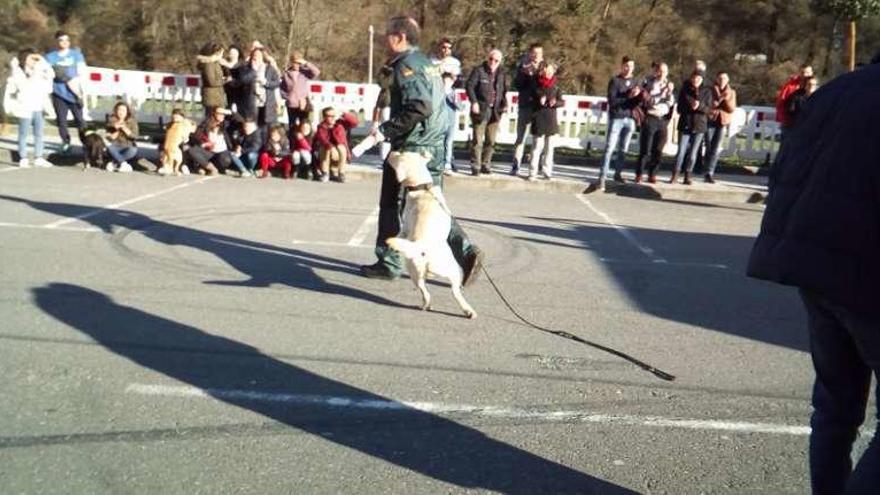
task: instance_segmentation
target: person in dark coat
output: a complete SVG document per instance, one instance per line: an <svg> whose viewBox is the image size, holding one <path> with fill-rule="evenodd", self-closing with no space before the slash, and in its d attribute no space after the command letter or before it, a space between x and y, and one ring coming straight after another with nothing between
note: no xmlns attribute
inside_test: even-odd
<svg viewBox="0 0 880 495"><path fill-rule="evenodd" d="M816 375L812 401L813 409L809 452L813 494L875 493L880 483L880 443L876 434L853 471L851 456L852 445L865 416L872 376L880 376L880 221L880 171L875 160L880 152L880 127L876 122L880 107L880 64L874 64L832 80L810 97L798 117L797 125L789 128L771 171L770 190L760 231L747 266L749 276L799 288L807 314L812 359Z"/></svg>
<svg viewBox="0 0 880 495"><path fill-rule="evenodd" d="M706 76L703 71L695 70L684 84L680 91L677 104L680 116L678 122L679 140L675 166L669 183L675 183L680 172L684 173L683 184L691 185L691 175L693 171L697 156L708 128L708 116L712 108L712 89L703 83Z"/></svg>
<svg viewBox="0 0 880 495"><path fill-rule="evenodd" d="M500 50L493 49L489 52L486 62L473 69L466 83L466 89L468 98L471 103L471 118L473 133L471 153L472 161L472 174L491 173L491 161L494 150L495 140L501 116L506 110L507 106L506 94L507 90L507 83L505 74L500 68L502 57Z"/></svg>
<svg viewBox="0 0 880 495"><path fill-rule="evenodd" d="M557 109L563 105L562 95L556 75L556 65L548 61L544 66L536 79L536 109L534 113L531 127L534 143L531 153L529 176L530 181L536 181L539 165L542 165L543 178L548 180L552 179L554 145L553 137L559 133L559 126L557 116Z"/></svg>
<svg viewBox="0 0 880 495"><path fill-rule="evenodd" d="M238 112L245 118L254 118L262 130L277 122L277 102L275 91L281 84L280 72L274 59L261 47L257 47L252 52L248 63L243 66L239 81L241 94L241 108Z"/></svg>
<svg viewBox="0 0 880 495"><path fill-rule="evenodd" d="M788 116L788 120L787 125L790 127L796 125L799 116L808 98L815 92L818 87L818 79L814 76L804 78L799 89L787 97L785 102L785 106Z"/></svg>

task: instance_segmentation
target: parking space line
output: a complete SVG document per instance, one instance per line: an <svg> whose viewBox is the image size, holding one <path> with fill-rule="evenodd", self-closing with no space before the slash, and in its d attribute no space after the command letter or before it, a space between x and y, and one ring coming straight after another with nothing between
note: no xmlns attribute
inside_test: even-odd
<svg viewBox="0 0 880 495"><path fill-rule="evenodd" d="M597 208L587 199L581 194L575 194L575 197L589 208L593 212L600 217L610 226L654 263L663 264L667 263L666 259L656 254L653 249L641 243L628 227L619 225L608 215Z"/></svg>
<svg viewBox="0 0 880 495"><path fill-rule="evenodd" d="M116 209L149 199L151 199L195 184L199 184L215 178L217 176L210 176L201 178L197 180L188 182L155 192L120 202L96 208L92 211L72 217L65 218L45 224L44 228L53 229L91 217L107 211Z"/></svg>
<svg viewBox="0 0 880 495"><path fill-rule="evenodd" d="M374 232L378 225L379 207L376 207L367 217L347 243L348 246L357 246L361 245L370 233Z"/></svg>
<svg viewBox="0 0 880 495"><path fill-rule="evenodd" d="M589 411L531 409L501 406L473 405L410 401L397 401L388 399L321 395L236 389L205 389L189 386L177 386L129 384L124 391L128 394L179 398L216 399L223 401L240 401L272 403L338 409L367 410L382 412L412 412L416 411L433 414L455 414L498 419L504 419L575 422L599 424L664 428L803 436L810 435L810 426L706 419L667 418L661 417L594 413Z"/></svg>
<svg viewBox="0 0 880 495"><path fill-rule="evenodd" d="M725 270L731 268L727 265L719 263L684 262L667 261L665 264L671 266L693 267L704 268L711 268ZM605 263L632 264L641 264L652 265L654 262L611 258L604 258L599 258L599 260Z"/></svg>
<svg viewBox="0 0 880 495"><path fill-rule="evenodd" d="M95 227L47 227L46 225L26 224L7 222L0 222L0 227L5 228L16 228L29 229L50 230L65 231L80 232L101 232L101 228Z"/></svg>

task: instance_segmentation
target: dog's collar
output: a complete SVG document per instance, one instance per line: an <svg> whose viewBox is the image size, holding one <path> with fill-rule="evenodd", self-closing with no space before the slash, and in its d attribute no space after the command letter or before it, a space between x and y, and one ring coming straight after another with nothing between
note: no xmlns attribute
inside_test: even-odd
<svg viewBox="0 0 880 495"><path fill-rule="evenodd" d="M413 186L406 186L405 189L406 192L424 191L428 191L432 186L433 188L433 183L423 183L425 184L421 184Z"/></svg>

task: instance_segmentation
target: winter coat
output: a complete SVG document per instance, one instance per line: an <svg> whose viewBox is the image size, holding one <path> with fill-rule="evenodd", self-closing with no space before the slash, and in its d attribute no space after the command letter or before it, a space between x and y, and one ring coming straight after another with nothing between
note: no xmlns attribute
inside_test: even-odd
<svg viewBox="0 0 880 495"><path fill-rule="evenodd" d="M496 70L493 89L493 77L486 62L472 70L465 85L469 101L479 103L480 111L478 115L471 113L472 121L481 123L487 122L495 122L499 120L501 115L506 109L507 105L506 95L508 87L505 74L500 67ZM494 93L494 101L489 101L494 88Z"/></svg>
<svg viewBox="0 0 880 495"><path fill-rule="evenodd" d="M536 96L536 77L543 67L543 62L536 68L532 69L525 65L525 60L518 65L514 79L514 85L518 93L518 99L517 104L520 109L534 109L537 107Z"/></svg>
<svg viewBox="0 0 880 495"><path fill-rule="evenodd" d="M224 88L224 80L223 69L217 59L210 56L198 56L198 69L201 77L202 87L201 91L202 103L205 107L213 106L222 107L227 107L226 94Z"/></svg>
<svg viewBox="0 0 880 495"><path fill-rule="evenodd" d="M791 120L790 116L786 108L786 102L790 95L799 89L801 85L801 79L799 75L794 75L787 80L780 88L777 94L775 105L776 113L776 120L781 126L785 127L789 125Z"/></svg>
<svg viewBox="0 0 880 495"><path fill-rule="evenodd" d="M857 313L873 319L880 317L880 305L876 302L880 289L880 198L880 172L875 159L880 153L880 127L876 123L880 107L880 64L873 64L834 79L811 96L802 111L797 125L788 132L771 170L770 189L759 236L755 242L748 264L748 276L807 289Z"/></svg>
<svg viewBox="0 0 880 495"><path fill-rule="evenodd" d="M633 110L641 105L642 99L640 95L633 95L632 91L637 85L636 81L633 77L625 78L618 75L609 80L607 92L607 96L609 119L634 118Z"/></svg>
<svg viewBox="0 0 880 495"><path fill-rule="evenodd" d="M281 91L281 95L285 103L288 108L300 108L300 104L301 100L305 99L307 103L307 108L311 106L308 100L310 89L310 80L317 78L321 71L313 64L306 62L300 66L300 70L296 71L290 68L284 71L280 87Z"/></svg>
<svg viewBox="0 0 880 495"><path fill-rule="evenodd" d="M737 102L736 91L728 85L724 90L715 85L712 88L712 107L709 115L710 125L714 127L726 127L732 122L733 114L737 107Z"/></svg>
<svg viewBox="0 0 880 495"><path fill-rule="evenodd" d="M124 122L124 124L130 132L128 136L121 130L117 131L116 126L120 119L114 115L110 115L107 121L107 126L108 140L110 144L114 144L123 147L129 147L136 146L135 140L139 134L138 122L133 115L129 115ZM111 133L115 133L117 135L112 138L109 137Z"/></svg>
<svg viewBox="0 0 880 495"><path fill-rule="evenodd" d="M267 153L271 158L278 159L283 158L291 155L290 145L288 139L282 138L280 141L275 143L267 141L262 148L262 152Z"/></svg>
<svg viewBox="0 0 880 495"><path fill-rule="evenodd" d="M559 134L559 126L557 116L557 108L562 107L564 103L562 99L562 93L557 84L555 84L547 88L538 87L536 91L536 101L537 109L533 115L532 128L532 134L536 136L544 136ZM545 103L540 103L543 98Z"/></svg>
<svg viewBox="0 0 880 495"><path fill-rule="evenodd" d="M707 85L701 85L696 89L688 79L684 84L680 91L677 104L679 113L678 130L686 134L696 134L708 132L708 116L712 106L712 91ZM697 108L693 110L692 106L693 102L698 102Z"/></svg>
<svg viewBox="0 0 880 495"><path fill-rule="evenodd" d="M241 104L238 113L247 118L257 119L258 111L256 89L256 82L257 74L253 67L249 64L245 64L242 69L240 82ZM281 78L279 73L271 64L266 64L266 78L265 89L266 93L265 114L265 122L269 124L276 122L278 117L277 112L277 100L275 95L276 91L281 85Z"/></svg>
<svg viewBox="0 0 880 495"><path fill-rule="evenodd" d="M54 77L54 70L45 62L38 63L30 74L26 74L19 64L17 58L13 58L11 65L11 74L8 79L4 99L4 107L7 112L18 118L32 118L35 112L44 112L49 95L53 90L52 82Z"/></svg>

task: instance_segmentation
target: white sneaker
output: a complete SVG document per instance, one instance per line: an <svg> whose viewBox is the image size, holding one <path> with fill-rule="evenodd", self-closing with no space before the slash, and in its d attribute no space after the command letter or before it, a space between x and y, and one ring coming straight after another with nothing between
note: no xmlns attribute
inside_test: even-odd
<svg viewBox="0 0 880 495"><path fill-rule="evenodd" d="M531 182L533 182L537 181L537 176L535 175L529 175L527 180Z"/></svg>
<svg viewBox="0 0 880 495"><path fill-rule="evenodd" d="M546 180L552 180L552 174L549 174L545 172L542 172L542 178Z"/></svg>
<svg viewBox="0 0 880 495"><path fill-rule="evenodd" d="M114 172L116 169L115 165L111 162L108 162L105 166L105 170L109 172Z"/></svg>
<svg viewBox="0 0 880 495"><path fill-rule="evenodd" d="M21 158L18 163L18 166L21 168L29 168L30 166L30 164L27 158Z"/></svg>
<svg viewBox="0 0 880 495"><path fill-rule="evenodd" d="M250 171L246 171L241 173L241 178L253 178L254 176Z"/></svg>
<svg viewBox="0 0 880 495"><path fill-rule="evenodd" d="M190 173L190 172L189 168L185 165L181 165L180 170L180 172L184 175L189 175Z"/></svg>
<svg viewBox="0 0 880 495"><path fill-rule="evenodd" d="M172 173L170 167L164 166L160 168L157 171L158 174L164 176L168 175Z"/></svg>
<svg viewBox="0 0 880 495"><path fill-rule="evenodd" d="M53 164L45 159L41 157L35 159L34 164L36 167L40 167L45 168L53 167Z"/></svg>
<svg viewBox="0 0 880 495"><path fill-rule="evenodd" d="M124 161L118 166L117 172L124 173L128 173L133 171L132 167L128 162Z"/></svg>

